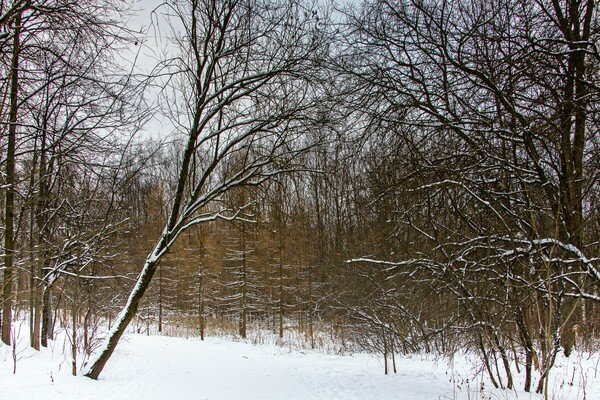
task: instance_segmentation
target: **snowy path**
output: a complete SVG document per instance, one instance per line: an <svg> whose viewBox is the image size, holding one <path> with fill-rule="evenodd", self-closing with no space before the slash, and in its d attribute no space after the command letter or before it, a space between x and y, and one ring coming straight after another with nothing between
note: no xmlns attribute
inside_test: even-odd
<svg viewBox="0 0 600 400"><path fill-rule="evenodd" d="M61 356L39 355L17 361L17 376L10 374L12 366L10 360L0 363L0 399L9 398L24 400L44 398L48 400L95 399L142 399L146 400L163 399L198 399L215 400L256 399L264 400L275 399L303 400L320 399L438 399L442 395L452 396L451 382L438 380L431 370L433 362L416 361L408 370L407 365L398 365L407 372L388 376L383 375L379 360L368 355L348 356L331 356L313 352L301 353L274 346L260 346L221 339L210 339L204 342L194 339L137 336L133 335L123 341L98 382L81 377L69 376L70 363ZM407 364L411 360L402 360L401 364Z"/></svg>
<svg viewBox="0 0 600 400"><path fill-rule="evenodd" d="M271 345L255 346L251 344L221 339L209 339L204 342L194 339L189 339L132 335L120 344L99 381L70 376L70 362L61 355L62 346L56 348L54 358L50 351L27 358L24 352L17 365L18 375L11 375L12 364L5 347L0 349L0 388L0 399L28 400L32 399L57 400L142 400L255 400L318 400L354 399L375 400L423 400L483 398L480 393L461 391L455 393L444 361L437 362L415 358L397 360L399 374L384 376L380 359L364 354L352 356L323 355L317 352L298 352ZM514 394L503 392L494 395L513 399Z"/></svg>

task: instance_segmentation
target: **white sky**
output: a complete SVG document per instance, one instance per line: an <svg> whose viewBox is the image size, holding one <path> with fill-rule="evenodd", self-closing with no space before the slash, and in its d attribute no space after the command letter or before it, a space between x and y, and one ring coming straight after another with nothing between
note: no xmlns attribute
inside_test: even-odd
<svg viewBox="0 0 600 400"><path fill-rule="evenodd" d="M133 7L138 11L128 24L130 29L141 33L139 45L132 49L131 53L121 55L131 64L135 61L135 72L143 74L149 74L166 53L173 49L169 49L169 44L166 38L170 31L161 15L161 9L157 9L163 2L163 0L137 0ZM173 129L172 124L165 118L157 113L153 119L147 123L141 136L155 139L166 138L172 133ZM149 102L156 102L156 95L155 90L150 89L146 93L146 97ZM166 9L163 5L162 10ZM156 10L153 16L152 12Z"/></svg>

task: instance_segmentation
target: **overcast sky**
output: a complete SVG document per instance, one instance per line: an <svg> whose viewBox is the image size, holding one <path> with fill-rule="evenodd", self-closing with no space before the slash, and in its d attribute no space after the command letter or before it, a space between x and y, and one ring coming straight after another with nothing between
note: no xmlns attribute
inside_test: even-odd
<svg viewBox="0 0 600 400"><path fill-rule="evenodd" d="M130 64L135 63L135 71L138 73L149 74L159 61L164 58L164 53L169 51L169 45L165 37L169 30L165 23L164 19L160 17L161 12L159 8L153 16L152 12L164 2L161 0L137 0L134 6L137 11L135 16L128 23L128 27L133 30L140 33L140 41L137 46L132 47L130 54L121 54ZM158 113L145 127L142 136L156 139L168 137L173 129L171 123ZM148 101L155 102L157 90L148 89L145 94Z"/></svg>

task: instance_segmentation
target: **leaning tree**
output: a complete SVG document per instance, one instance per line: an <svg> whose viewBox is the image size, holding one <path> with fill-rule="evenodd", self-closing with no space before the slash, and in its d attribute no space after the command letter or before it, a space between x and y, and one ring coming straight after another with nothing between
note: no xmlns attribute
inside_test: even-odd
<svg viewBox="0 0 600 400"><path fill-rule="evenodd" d="M317 11L299 1L241 0L186 0L164 2L171 20L174 43L180 48L177 56L159 65L157 75L169 77L162 91L165 109L175 128L174 135L183 142L179 155L177 184L170 195L169 214L163 230L146 260L127 301L94 361L84 375L94 379L98 377L137 310L140 300L146 291L160 262L182 232L194 225L219 219L231 220L241 216L241 209L226 208L220 200L232 188L247 185L256 185L292 166L293 159L308 146L300 129L308 121L318 93L308 76L324 42Z"/></svg>

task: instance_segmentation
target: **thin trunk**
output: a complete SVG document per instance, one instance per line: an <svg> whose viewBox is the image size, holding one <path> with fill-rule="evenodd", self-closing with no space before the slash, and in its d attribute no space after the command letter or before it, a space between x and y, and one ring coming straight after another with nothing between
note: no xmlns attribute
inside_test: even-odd
<svg viewBox="0 0 600 400"><path fill-rule="evenodd" d="M203 277L201 271L199 276L198 291L198 302L199 310L198 308L199 318L199 326L200 336L201 340L204 340L205 334L205 325L204 308Z"/></svg>
<svg viewBox="0 0 600 400"><path fill-rule="evenodd" d="M6 177L5 200L5 221L4 244L4 266L2 292L3 292L2 313L2 320L1 339L5 344L10 345L11 341L13 295L13 260L15 247L14 238L14 212L15 182L15 159L16 133L18 110L18 101L19 79L18 73L19 67L21 20L21 11L15 16L15 27L10 74L10 97L9 124L7 144Z"/></svg>
<svg viewBox="0 0 600 400"><path fill-rule="evenodd" d="M498 358L496 354L496 350L492 348L493 363L497 378L498 378L498 385L499 383L501 389L504 389L505 387L502 380L502 377L499 371L498 362Z"/></svg>
<svg viewBox="0 0 600 400"><path fill-rule="evenodd" d="M313 307L314 309L313 300L313 284L312 271L312 267L309 267L309 280L308 307L308 311L307 315L308 321L308 331L311 347L313 349L315 348L314 331L314 322Z"/></svg>
<svg viewBox="0 0 600 400"><path fill-rule="evenodd" d="M243 275L242 291L241 304L240 327L239 332L241 337L245 339L247 336L247 290L246 273L245 262L243 268Z"/></svg>
<svg viewBox="0 0 600 400"><path fill-rule="evenodd" d="M30 346L36 350L40 350L39 335L36 331L34 322L35 306L36 305L35 296L36 281L35 276L37 268L37 261L35 260L34 253L35 247L33 235L34 225L33 213L31 213L29 224L30 233L29 236L29 249L30 255L29 259L30 265L29 300L29 318L30 340ZM31 180L33 182L33 172Z"/></svg>
<svg viewBox="0 0 600 400"><path fill-rule="evenodd" d="M283 291L284 290L283 285L283 261L282 259L283 255L282 246L280 240L280 250L278 270L279 288L279 329L279 338L283 338L284 325L283 320L284 316Z"/></svg>
<svg viewBox="0 0 600 400"><path fill-rule="evenodd" d="M241 309L240 328L240 336L245 339L247 336L247 317L248 298L247 300L248 292L248 284L246 252L246 234L245 229L243 224L242 227L241 237L242 259L241 271L242 283Z"/></svg>
<svg viewBox="0 0 600 400"><path fill-rule="evenodd" d="M90 306L91 306L91 303L88 303L88 307L86 311L86 313L84 317L83 326L84 331L83 334L84 346L84 350L88 355L91 354L92 347L91 344L91 340L89 332L90 322L91 324L91 318L92 314Z"/></svg>
<svg viewBox="0 0 600 400"><path fill-rule="evenodd" d="M507 382L506 389L513 389L513 380L512 373L510 367L510 362L506 353L506 349L502 346L498 336L494 331L493 337L499 351L507 377Z"/></svg>
<svg viewBox="0 0 600 400"><path fill-rule="evenodd" d="M383 348L384 366L384 371L385 375L388 375L388 349L385 332L383 325L381 328L381 336L383 344Z"/></svg>
<svg viewBox="0 0 600 400"><path fill-rule="evenodd" d="M534 358L535 350L529 333L528 324L526 323L525 316L522 310L519 308L516 313L516 317L517 327L519 331L522 343L525 353L525 372L524 391L529 392L531 391L532 375L532 367L534 362Z"/></svg>
<svg viewBox="0 0 600 400"><path fill-rule="evenodd" d="M41 343L41 331L43 307L42 284L43 276L43 272L48 269L44 240L47 234L47 223L46 212L48 199L47 194L46 173L47 175L46 162L46 128L41 133L38 182L38 197L36 207L37 243L38 258L35 267L35 272L32 277L34 284L32 288L32 296L34 301L33 312L32 339L33 343L33 347L39 350Z"/></svg>
<svg viewBox="0 0 600 400"><path fill-rule="evenodd" d="M532 355L530 351L526 350L525 369L525 374L524 391L526 392L530 392L531 390L532 376Z"/></svg>
<svg viewBox="0 0 600 400"><path fill-rule="evenodd" d="M76 343L77 337L77 308L74 302L72 313L72 341L71 345L72 361L72 375L77 375L77 347Z"/></svg>
<svg viewBox="0 0 600 400"><path fill-rule="evenodd" d="M42 249L39 253L37 262L35 267L36 269L34 279L34 286L32 289L34 299L33 316L33 329L34 336L33 340L35 344L33 348L40 349L42 337L43 300L42 285L41 281L43 276L42 275L46 261L45 253ZM38 238L38 244L41 243L41 238Z"/></svg>
<svg viewBox="0 0 600 400"><path fill-rule="evenodd" d="M77 376L77 335L78 313L78 305L79 279L80 278L76 277L75 289L73 298L72 311L72 329L71 336L72 334L71 342L72 364L72 375Z"/></svg>
<svg viewBox="0 0 600 400"><path fill-rule="evenodd" d="M37 261L35 257L35 253L37 242L37 238L34 238L35 234L35 216L32 211L29 216L29 252L30 270L29 293L29 317L30 339L30 346L36 350L40 350L39 331L36 331L35 320L36 295L35 291L37 287L36 277L37 265ZM34 187L36 178L37 158L37 139L34 145L34 155L33 153L31 172L29 182L29 187Z"/></svg>
<svg viewBox="0 0 600 400"><path fill-rule="evenodd" d="M42 313L41 318L42 322L41 329L41 344L44 348L48 346L48 340L53 340L53 329L54 321L52 309L52 298L51 285L45 284L43 288L42 297Z"/></svg>
<svg viewBox="0 0 600 400"><path fill-rule="evenodd" d="M392 361L393 372L396 373L397 373L396 361L395 352L395 342L393 337L392 336L390 343L390 350Z"/></svg>
<svg viewBox="0 0 600 400"><path fill-rule="evenodd" d="M162 334L163 314L163 284L162 267L159 267L159 297L158 324L158 332Z"/></svg>
<svg viewBox="0 0 600 400"><path fill-rule="evenodd" d="M490 365L489 358L486 351L481 334L478 334L478 345L482 354L484 363L484 367L485 366L491 381L495 388L499 388L498 382L496 380Z"/></svg>

